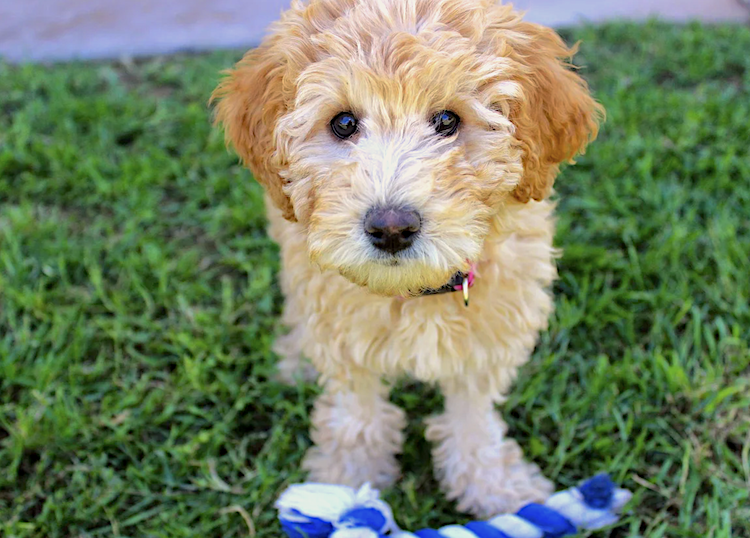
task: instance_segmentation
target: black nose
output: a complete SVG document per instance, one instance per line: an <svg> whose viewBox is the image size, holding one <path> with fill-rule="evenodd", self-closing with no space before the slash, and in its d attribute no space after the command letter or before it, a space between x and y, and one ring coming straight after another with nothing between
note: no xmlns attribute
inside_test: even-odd
<svg viewBox="0 0 750 538"><path fill-rule="evenodd" d="M420 215L415 211L403 208L384 207L386 208L375 208L369 211L364 222L364 229L374 247L389 253L394 254L410 247L416 238L420 229L421 223Z"/></svg>

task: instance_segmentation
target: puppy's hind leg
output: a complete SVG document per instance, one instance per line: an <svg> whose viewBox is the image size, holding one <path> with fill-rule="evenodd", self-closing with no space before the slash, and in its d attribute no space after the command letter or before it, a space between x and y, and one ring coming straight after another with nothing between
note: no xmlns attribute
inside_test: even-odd
<svg viewBox="0 0 750 538"><path fill-rule="evenodd" d="M289 288L284 279L286 274L282 273L281 283L284 290L285 300L281 322L283 326L290 330L286 333L277 337L272 350L278 355L280 359L277 365L277 380L288 385L296 385L299 381L312 383L318 379L318 373L310 361L306 360L302 351L302 344L306 328L305 319L301 314L302 310L295 295L290 295L285 288Z"/></svg>
<svg viewBox="0 0 750 538"><path fill-rule="evenodd" d="M434 464L443 489L449 498L458 501L458 509L485 518L504 513L513 513L528 502L544 502L553 491L553 484L542 476L538 467L525 461L517 442L504 436L508 428L494 408L494 403L500 399L478 389L481 384L470 378L441 383L445 398L445 412L428 420L427 438L436 444L433 450Z"/></svg>
<svg viewBox="0 0 750 538"><path fill-rule="evenodd" d="M400 452L403 439L402 429L405 425L405 413L387 400L387 388L376 375L366 372L361 372L355 375L349 371L346 380L331 379L326 383L324 392L313 405L311 438L316 445L310 448L303 462L303 468L310 473L310 480L358 487L368 482L377 487L385 487L394 483L399 474L399 466L395 455Z"/></svg>
<svg viewBox="0 0 750 538"><path fill-rule="evenodd" d="M277 338L273 346L273 350L280 358L277 367L277 380L285 384L294 385L299 381L313 383L318 377L318 373L310 361L305 359L301 348L302 334L305 329L303 324L294 325L290 332Z"/></svg>

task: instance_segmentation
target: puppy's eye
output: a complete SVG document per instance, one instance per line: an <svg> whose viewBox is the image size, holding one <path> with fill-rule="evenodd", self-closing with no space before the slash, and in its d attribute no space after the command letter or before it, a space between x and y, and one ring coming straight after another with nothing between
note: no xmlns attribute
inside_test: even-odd
<svg viewBox="0 0 750 538"><path fill-rule="evenodd" d="M340 139L346 139L351 137L357 132L358 122L357 118L351 112L342 112L337 115L331 120L330 124L332 132Z"/></svg>
<svg viewBox="0 0 750 538"><path fill-rule="evenodd" d="M446 136L451 136L457 131L460 121L460 117L452 111L444 110L435 114L432 119L432 122L436 132L441 135Z"/></svg>

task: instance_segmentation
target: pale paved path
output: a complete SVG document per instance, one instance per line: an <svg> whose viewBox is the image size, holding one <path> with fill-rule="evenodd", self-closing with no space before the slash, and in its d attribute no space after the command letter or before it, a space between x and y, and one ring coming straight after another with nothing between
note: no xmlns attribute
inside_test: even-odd
<svg viewBox="0 0 750 538"><path fill-rule="evenodd" d="M82 58L95 58L166 53L183 50L248 46L257 43L269 22L275 19L290 0L0 0L0 55L11 61ZM549 25L565 25L587 20L596 21L615 17L644 18L655 14L665 19L676 20L689 19L747 21L748 12L738 0L519 0L514 5L528 11L529 19Z"/></svg>

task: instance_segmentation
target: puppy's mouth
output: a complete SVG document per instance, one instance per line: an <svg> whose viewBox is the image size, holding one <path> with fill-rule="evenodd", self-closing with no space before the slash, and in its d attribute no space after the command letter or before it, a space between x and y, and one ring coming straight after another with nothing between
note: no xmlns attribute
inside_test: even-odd
<svg viewBox="0 0 750 538"><path fill-rule="evenodd" d="M402 295L399 297L404 298L408 297L413 298L432 295L437 295L455 292L460 292L463 294L465 303L468 307L469 297L469 289L474 286L475 276L475 264L468 261L469 267L468 271L459 270L452 275L444 285L437 287L426 287L413 291L407 295ZM402 253L399 255L384 256L374 261L379 265L391 268L407 265L409 258Z"/></svg>
<svg viewBox="0 0 750 538"><path fill-rule="evenodd" d="M393 257L383 258L377 261L377 263L384 266L389 267L396 267L400 265L401 261L398 257L392 256Z"/></svg>

